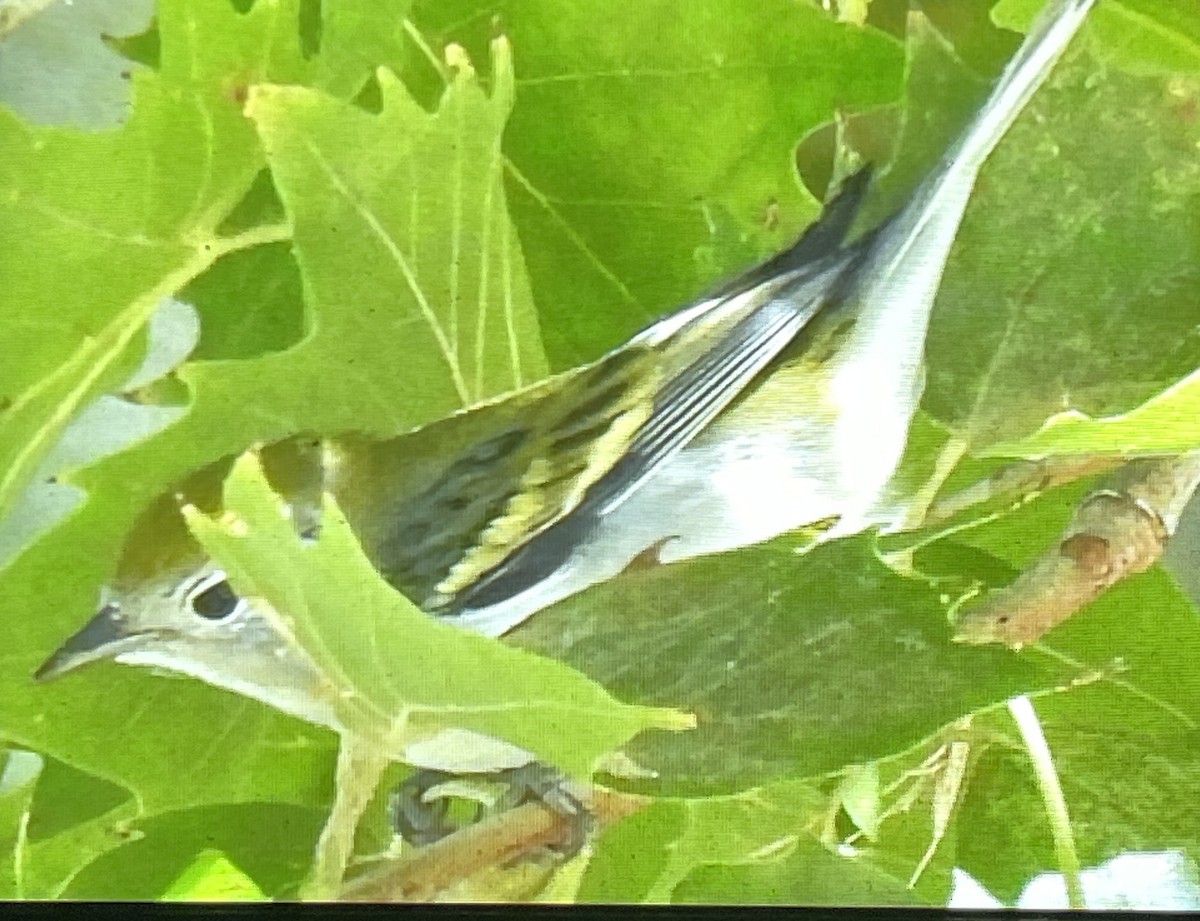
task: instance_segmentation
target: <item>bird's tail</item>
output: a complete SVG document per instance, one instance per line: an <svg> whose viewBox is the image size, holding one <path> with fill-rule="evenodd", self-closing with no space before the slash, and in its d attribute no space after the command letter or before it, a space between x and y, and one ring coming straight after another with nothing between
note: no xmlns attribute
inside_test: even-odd
<svg viewBox="0 0 1200 921"><path fill-rule="evenodd" d="M848 482L860 484L859 495L865 499L889 479L904 450L909 426L924 388L924 347L930 312L979 170L1053 68L1084 21L1095 0L1053 0L1045 8L976 115L918 187L908 203L873 234L866 257L856 275L848 302L857 312L857 318L830 385L831 396L841 411L831 439ZM852 515L846 515L847 526L862 524Z"/></svg>
<svg viewBox="0 0 1200 921"><path fill-rule="evenodd" d="M950 236L956 232L979 170L1052 70L1085 20L1095 0L1052 0L1038 16L1021 47L1005 68L982 107L918 188L907 206L894 220L886 265L876 265L875 272L884 272L906 258L932 224L953 225Z"/></svg>

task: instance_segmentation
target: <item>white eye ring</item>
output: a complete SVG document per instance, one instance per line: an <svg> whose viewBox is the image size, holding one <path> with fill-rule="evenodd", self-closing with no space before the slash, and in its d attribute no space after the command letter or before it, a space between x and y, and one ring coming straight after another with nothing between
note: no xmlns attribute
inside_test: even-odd
<svg viewBox="0 0 1200 921"><path fill-rule="evenodd" d="M229 620L240 612L245 607L245 600L234 593L228 582L226 574L223 570L217 569L199 579L186 591L185 602L191 613L207 621L218 622Z"/></svg>

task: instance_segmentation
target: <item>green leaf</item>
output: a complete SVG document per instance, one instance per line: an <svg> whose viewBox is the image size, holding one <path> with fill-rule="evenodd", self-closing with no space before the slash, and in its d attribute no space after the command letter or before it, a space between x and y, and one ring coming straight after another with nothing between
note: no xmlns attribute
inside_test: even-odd
<svg viewBox="0 0 1200 921"><path fill-rule="evenodd" d="M264 599L277 610L275 628L309 655L326 684L340 722L351 734L373 740L387 753L401 754L406 746L448 728L469 729L511 742L574 774L589 777L595 761L646 728L683 729L692 720L678 711L622 705L601 687L564 666L431 619L383 581L367 560L331 496L325 500L320 540L305 545L251 454L237 462L225 486L225 513L216 521L194 511L187 516L193 532L211 555L222 562L241 595Z"/></svg>
<svg viewBox="0 0 1200 921"><path fill-rule="evenodd" d="M105 395L95 400L73 419L60 439L40 461L35 481L20 495L6 516L0 519L0 569L69 514L85 497L83 492L69 483L61 482L64 474L123 450L168 427L185 412L178 405L161 405L153 398L154 390L163 386L167 376L195 347L200 325L193 308L173 299L164 300L150 319L145 336L145 353L139 366L126 379L121 389L143 396L141 400Z"/></svg>
<svg viewBox="0 0 1200 921"><path fill-rule="evenodd" d="M383 109L377 115L301 87L258 87L252 91L247 111L260 130L280 193L294 222L296 247L310 307L341 321L334 329L323 328L325 352L337 337L336 365L327 371L354 381L361 379L357 364L364 348L372 351L382 328L404 343L403 373L388 392L411 425L538 379L546 373L536 318L516 236L506 213L501 178L500 136L512 105L512 62L506 43L498 39L494 46L492 95L479 88L469 63L457 60L456 76L432 117L417 105L389 71L379 70ZM368 365L375 387L387 384L378 366ZM363 244L349 249L342 243L348 236Z"/></svg>
<svg viewBox="0 0 1200 921"><path fill-rule="evenodd" d="M326 4L320 47L297 58L296 5L259 0L245 17L221 3L187 18L170 2L160 23L163 69L138 77L135 118L166 129L137 148L126 129L94 137L30 129L2 115L0 183L34 174L62 213L92 219L77 226L43 219L5 184L0 209L27 222L0 241L5 284L0 336L10 348L0 376L0 398L44 386L45 404L21 403L29 429L4 421L0 458L33 448L25 465L4 464L16 495L59 426L136 364L142 334L128 305L186 281L204 322L198 361L182 372L193 402L175 428L73 477L89 493L86 505L0 579L0 731L15 744L60 756L131 799L37 833L49 767L30 826L25 895L156 898L203 849L216 847L272 896L303 874L331 791L332 737L200 684L108 666L35 690L26 676L91 610L136 516L191 473L252 444L303 430L401 432L459 404L455 386L439 371L427 395L407 372L434 366L429 324L397 327L415 304L411 286L388 287L379 235L329 232L329 224L357 214L410 215L411 184L340 198L305 168L306 139L328 159L386 163L437 136L419 156L425 189L444 198L418 206L443 257L452 250L448 216L487 213L482 201L454 203L455 134L437 119L483 97L477 82L443 62L442 40L465 45L485 72L494 6L461 0L418 7L429 38L359 4ZM749 551L743 569L723 557L670 573L634 573L582 605L582 648L606 598L615 624L585 653L617 677L613 694L690 705L699 676L724 675L726 633L767 667L712 684L717 723L690 734L644 736L630 752L688 793L875 762L959 716L1017 691L1103 675L1096 683L1038 700L1052 747L1075 748L1061 767L1097 793L1094 807L1064 783L1083 846L1188 841L1190 811L1154 800L1152 784L1179 803L1195 800L1186 721L1196 719L1194 609L1161 592L1162 573L1133 580L1046 639L1082 662L1065 666L1046 652L941 654L948 631L940 591L884 574L875 593L859 583L882 572L871 555L831 549L819 574L783 545ZM815 213L815 198L794 180L792 146L842 106L852 110L896 100L902 79L898 44L874 30L852 31L792 2L612 5L507 4L500 24L516 47L516 107L508 123L489 110L471 150L491 156L502 125L504 184L472 186L509 195L554 366L592 357L656 314L781 243ZM1086 45L1102 67L1081 57L1055 78L985 171L933 322L927 409L974 450L1025 435L1067 404L1100 419L1130 409L1195 370L1196 187L1192 8L1183 4L1106 0L1095 12ZM606 835L583 889L597 900L664 892L675 898L890 900L927 843L928 814L900 833L887 817L869 854L837 858L801 831L818 800L758 804L660 803ZM911 75L903 160L888 180L893 195L909 184L983 87L953 56L992 74L1016 38L973 28L981 2L929 13L956 43L949 56L924 32ZM261 155L222 159L185 123L197 100L222 112L215 127L258 143L241 110L241 88L269 79L256 99L275 116L278 190L299 230L297 256L276 245L220 258L219 247L167 278L207 237L177 237L196 220L159 221L178 255L130 245L145 212L229 190L202 229L217 246L249 245L266 223L285 234ZM1019 513L934 546L955 589L977 575L995 582L1051 540L1063 521L1050 495ZM1021 800L986 782L987 764L972 780L976 806L995 791L997 810L956 813L936 872L967 842L973 872L986 860L1006 874L1005 805ZM800 636L842 618L853 626L846 654L821 641L790 657ZM816 708L794 737L758 718L777 700L790 721L798 699ZM274 28L272 66L223 66ZM1013 834L1033 842L1046 824L1034 789L1031 812L1012 811ZM791 584L793 564L802 575L771 628L764 599ZM908 4L874 0L871 21L901 25ZM140 528L131 553L157 551L175 532ZM654 645L658 586L677 634ZM650 757L699 739L697 762ZM370 79L380 63L402 73L419 110L388 77ZM1113 782L1126 762L1146 768L1147 784ZM484 382L512 370L485 354ZM41 154L79 143L42 174ZM891 130L883 117L856 122L865 133ZM930 649L892 649L915 635ZM78 375L103 367L90 392ZM886 138L870 137L862 149L887 150ZM429 270L449 290L446 263ZM1043 854L1019 866L1049 870ZM129 830L146 838L113 849ZM359 93L359 109L336 102Z"/></svg>
<svg viewBox="0 0 1200 921"><path fill-rule="evenodd" d="M1076 694L1039 700L1036 709L1043 724L1066 802L1078 857L1084 866L1096 866L1123 853L1178 851L1194 855L1200 845L1196 833L1198 817L1194 792L1200 782L1200 761L1195 754L1195 731L1180 728L1172 734L1163 733L1163 720L1150 713L1149 719L1158 729L1145 737L1128 719L1127 693L1111 685L1096 685ZM1040 793L1025 754L1016 747L994 748L976 765L960 820L964 831L958 838L957 857L960 865L1005 903L1014 904L1027 882L1040 873L1059 871ZM1081 721L1076 714L1089 706L1122 718L1118 721Z"/></svg>
<svg viewBox="0 0 1200 921"><path fill-rule="evenodd" d="M863 857L883 871L906 881L916 898L934 904L945 904L952 890L952 874L957 862L957 841L964 832L960 821L962 801L976 749L983 746L975 717L959 722L925 743L876 764L882 778L880 826L874 839L855 838L849 853Z"/></svg>
<svg viewBox="0 0 1200 921"><path fill-rule="evenodd" d="M228 695L188 682L165 683L153 676L111 669L101 696L84 677L30 693L27 675L96 608L98 585L110 576L136 517L191 473L257 443L305 431L402 431L462 405L440 353L415 349L422 329L433 340L389 245L402 238L413 244L422 283L449 292L452 254L459 248L460 324L467 388L511 388L516 381L511 346L515 340L524 375L543 372L534 315L494 162L512 90L486 96L465 68L432 115L416 106L392 80L383 113L372 115L327 96L298 88L262 88L255 103L279 166L276 184L295 221L305 300L304 338L294 346L296 269L283 252L243 254L191 285L207 322L200 344L223 358L186 364L178 373L193 395L186 416L162 434L72 476L89 496L73 517L16 561L0 583L0 633L5 640L0 677L0 723L10 735L136 792L147 811L268 796L307 805L324 800L332 738ZM175 773L133 751L108 745L106 730L136 712L139 725L179 755ZM347 198L306 153L309 144L353 173L356 162L401 164L389 183L362 176L368 187ZM362 229L363 214L405 219L392 236L331 232L329 218L352 216ZM129 554L155 555L168 541L172 502L158 506L156 527L141 528ZM241 33L276 8L260 2L249 20L231 14L218 43L234 48L251 40ZM188 35L185 21L161 19L164 71ZM473 339L483 315L474 311L486 262L489 281L485 334L499 339ZM268 331L245 304L249 297L276 316L288 316L287 325ZM45 275L70 274L59 253L35 253ZM272 777L280 748L293 752L294 770ZM205 734L178 720L182 712L207 714ZM458 187L443 167L458 162L473 185ZM410 238L412 217L419 216L430 243ZM259 186L250 215L262 211L271 197ZM255 287L238 291L236 281L256 269ZM44 710L61 707L62 717L47 722ZM485 223L493 249L479 249ZM209 768L215 758L228 768L214 775ZM289 128L292 117L312 134ZM246 327L235 334L239 308ZM262 232L253 224L239 239Z"/></svg>
<svg viewBox="0 0 1200 921"><path fill-rule="evenodd" d="M73 416L96 395L120 383L120 364L159 301L212 263L221 248L214 232L221 218L245 192L263 160L251 127L241 115L236 80L294 79L302 68L294 33L287 30L287 0L262 3L243 19L222 3L201 9L177 2L165 2L159 12L160 27L169 39L161 72L141 71L134 77L135 106L128 122L118 130L87 133L65 128L33 128L0 109L0 272L6 280L0 302L0 330L10 354L0 373L0 471L0 516L10 508ZM96 181L96 164L104 164L104 181ZM92 281L81 297L80 280Z"/></svg>
<svg viewBox="0 0 1200 921"><path fill-rule="evenodd" d="M24 898L37 899L59 898L71 878L102 854L124 843L124 837L114 831L136 815L136 805L125 790L73 769L56 759L45 759L45 766L37 782L36 804L29 821L27 850L23 864Z"/></svg>
<svg viewBox="0 0 1200 921"><path fill-rule="evenodd" d="M188 414L170 429L141 446L78 473L73 480L88 491L88 501L50 537L28 551L0 581L0 634L5 652L0 677L0 722L10 734L137 793L148 812L206 801L236 802L266 796L309 805L328 797L327 764L332 738L193 682L165 682L149 674L109 668L31 692L24 677L95 609L98 585L110 576L135 517L188 473L257 441L268 441L296 431L362 429L392 432L414 425L433 412L431 399L412 406L400 394L416 391L403 333L394 332L392 305L412 305L412 290L402 287L389 292L369 291L367 297L388 301L388 309L371 316L340 289L311 303L305 317L306 339L278 354L254 355L254 342L244 342L246 359L197 362L180 372L193 394ZM376 163L437 132L433 116L400 99L399 105L414 121L398 125L385 111L374 125L391 124L390 130L362 136L361 156ZM868 54L857 64L845 64L846 85L880 88L895 76L894 65L870 66L872 48L897 61L892 41L868 33L845 41ZM124 730L128 713L137 713L137 725L177 753L178 763L162 764L106 742ZM336 135L312 140L336 150L342 123L360 125L365 113L341 109L327 97L306 97ZM163 72L179 72L173 56L190 47L179 17L160 20ZM274 7L260 3L250 18L221 20L231 35L209 43L231 49L246 41L237 30L262 21ZM430 188L453 191L441 177L454 149L423 147L423 169L435 176ZM349 239L324 238L317 220L316 235L330 243L343 283L353 288L358 266L340 254ZM73 274L60 260L72 247L36 253L39 271L56 279ZM778 84L750 78L751 69L727 69L744 94L772 93ZM235 316L238 294L223 282L220 293L206 292L209 318L220 308ZM456 95L480 92L462 73L440 105L448 112L461 106ZM563 302L581 307L569 324L597 315L582 286ZM410 201L410 187L379 189L384 202L361 199L363 207L387 208L391 196ZM446 227L453 201L433 202L425 198L435 227ZM817 24L829 47L837 47L847 33ZM306 255L316 276L323 275L329 251ZM179 713L206 713L204 733L179 718ZM815 53L804 65L815 74L829 62ZM288 751L291 770L280 775L277 763L279 750ZM690 250L673 252L687 263L686 277L694 278ZM163 541L150 528L140 539L152 548ZM819 120L821 105L794 102ZM652 238L671 241L670 220ZM671 213L651 208L640 214L671 219ZM570 277L578 264L564 262L562 280ZM551 47L570 58L577 45ZM762 35L772 35L769 17L764 15ZM489 116L483 123L495 132L499 120ZM297 224L320 216L296 213ZM327 291L338 279L318 278ZM688 27L690 35L702 32L698 20ZM104 695L94 693L97 680L104 681ZM54 720L41 719L48 708L58 714ZM210 770L216 760L226 767L221 773ZM765 113L774 103L752 103ZM474 148L492 153L491 145L477 143ZM442 132L447 146L458 135ZM202 331L202 348L214 325ZM514 275L514 291L526 284ZM610 22L604 10L591 11Z"/></svg>
<svg viewBox="0 0 1200 921"><path fill-rule="evenodd" d="M1076 716L1109 720L1115 725L1131 720L1148 731L1154 724L1142 710L1146 706L1180 724L1200 723L1200 677L1192 664L1200 654L1200 626L1196 614L1196 601L1185 596L1175 581L1159 566L1121 583L1048 634L1040 644L1014 658L1025 660L1050 659L1071 662L1082 673L1096 672L1127 683L1129 693L1113 711L1102 714L1086 707L1076 712ZM1060 535L1076 503L1092 489L1087 482L1056 490L1040 501L989 526L961 533L956 538L993 556L991 571L1002 583L1011 580L1015 570L996 564L996 560L1018 567L1044 551L1045 546ZM994 587L984 566L977 561L969 564L988 587ZM969 572L967 564L960 564L959 572ZM970 560L972 551L966 550L962 558Z"/></svg>
<svg viewBox="0 0 1200 921"><path fill-rule="evenodd" d="M776 784L731 796L657 802L608 831L599 843L580 887L580 901L609 902L670 902L677 886L698 867L720 864L723 868L760 859L795 846L798 839L810 835L803 828L826 800L810 781Z"/></svg>
<svg viewBox="0 0 1200 921"><path fill-rule="evenodd" d="M732 867L707 866L698 869L675 890L673 901L685 903L828 905L844 906L855 905L885 906L928 904L907 888L906 881L867 861L855 861L835 855L812 840L800 840L792 852L780 859Z"/></svg>
<svg viewBox="0 0 1200 921"><path fill-rule="evenodd" d="M1075 410L1053 415L1034 433L1026 437L989 446L984 452L986 456L1040 457L1058 455L1114 454L1126 456L1185 453L1200 446L1200 372L1194 372L1129 412L1095 419Z"/></svg>
<svg viewBox="0 0 1200 921"><path fill-rule="evenodd" d="M282 351L297 344L304 336L305 317L301 278L289 245L280 243L258 247L226 256L186 287L179 297L194 305L202 318L202 336L191 358L197 361L257 358L265 353Z"/></svg>
<svg viewBox="0 0 1200 921"><path fill-rule="evenodd" d="M99 855L74 874L66 887L54 897L87 900L131 899L148 901L162 899L183 873L208 851L217 851L250 880L253 886L270 898L295 898L295 882L305 873L327 811L270 801L189 808L146 817L120 827L122 846ZM286 760L280 760L279 771L285 774L288 768Z"/></svg>
<svg viewBox="0 0 1200 921"><path fill-rule="evenodd" d="M407 18L411 4L408 0L389 4L384 13L373 0L341 0L341 2L322 4L320 11L320 48L314 85L330 94L343 98L354 98L379 66L387 67L398 74L417 52L406 35L412 24Z"/></svg>
<svg viewBox="0 0 1200 921"><path fill-rule="evenodd" d="M1200 241L1200 166L1193 153L1200 136L1200 123L1187 115L1200 89L1194 80L1180 75L1139 77L1097 63L1078 42L985 166L940 289L927 344L928 380L924 406L977 450L1030 432L1054 412L1070 407L1094 415L1125 411L1196 368L1200 353L1194 331L1200 312L1194 297Z"/></svg>
<svg viewBox="0 0 1200 921"><path fill-rule="evenodd" d="M74 824L47 837L32 834L28 851L25 891L25 898L50 899L61 898L72 889L76 880L107 856L129 844L138 834L133 824L137 816L136 804L130 799L118 806L97 816L85 816ZM32 826L37 826L36 816Z"/></svg>
<svg viewBox="0 0 1200 921"><path fill-rule="evenodd" d="M265 895L248 876L231 863L226 855L219 851L205 850L179 875L162 895L163 901L261 901L265 899Z"/></svg>
<svg viewBox="0 0 1200 921"><path fill-rule="evenodd" d="M1195 602L1185 597L1168 575L1156 569L1119 585L1019 656L1073 662L1077 669L1074 691L1035 698L1035 705L1053 755L1082 863L1091 867L1128 850L1158 851L1181 847L1195 854L1198 846L1192 794L1200 780L1194 751L1200 719L1200 682L1194 664L1200 652L1200 633ZM1044 807L1027 759L1009 721L997 714L987 719L1010 739L1009 745L991 750L972 773L957 846L960 865L1006 903L1013 903L1026 883L1038 873L1058 871ZM1060 528L1062 523L1040 523L1029 513L1011 527L1034 536ZM998 533L990 536L1002 544L1011 545Z"/></svg>
<svg viewBox="0 0 1200 921"><path fill-rule="evenodd" d="M658 778L637 782L637 789L661 795L730 792L775 778L814 775L902 750L966 712L1000 703L1017 692L1055 685L1064 675L1056 666L1017 658L998 650L970 649L950 644L944 599L925 582L896 575L875 557L870 537L833 542L798 557L796 538L786 536L756 547L631 573L543 611L508 635L519 645L568 662L629 701L685 708L697 714L698 729L686 734L647 733L625 749L638 765L658 772Z"/></svg>
<svg viewBox="0 0 1200 921"><path fill-rule="evenodd" d="M694 901L743 904L785 900L806 904L931 904L940 890L905 891L905 883L912 867L885 848L886 840L871 848L847 848L841 853L819 839L836 805L813 779L772 784L733 796L683 800L660 800L608 831L599 841L580 888L579 901L604 903ZM795 873L799 857L812 869L810 873ZM783 881L790 875L795 889ZM707 890L703 898L698 893L698 886Z"/></svg>
<svg viewBox="0 0 1200 921"><path fill-rule="evenodd" d="M851 821L871 839L875 839L879 832L881 802L880 781L878 767L874 762L864 765L849 765L837 792L838 798Z"/></svg>

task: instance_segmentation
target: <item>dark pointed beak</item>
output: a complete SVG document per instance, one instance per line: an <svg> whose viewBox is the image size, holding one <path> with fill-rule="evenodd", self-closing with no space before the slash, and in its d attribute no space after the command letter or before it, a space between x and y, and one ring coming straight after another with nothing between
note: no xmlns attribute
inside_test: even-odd
<svg viewBox="0 0 1200 921"><path fill-rule="evenodd" d="M67 640L38 668L33 677L36 681L45 682L53 680L68 672L94 661L111 658L124 650L135 646L146 634L130 630L117 605L109 604L103 607L85 626Z"/></svg>

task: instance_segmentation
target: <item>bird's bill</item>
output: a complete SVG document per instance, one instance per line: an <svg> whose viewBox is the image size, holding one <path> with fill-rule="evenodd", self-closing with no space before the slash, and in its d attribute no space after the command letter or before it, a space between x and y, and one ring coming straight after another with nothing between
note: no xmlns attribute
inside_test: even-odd
<svg viewBox="0 0 1200 921"><path fill-rule="evenodd" d="M106 604L83 627L64 642L34 673L34 680L41 682L48 682L91 662L114 658L143 644L150 633L131 629L116 604Z"/></svg>

